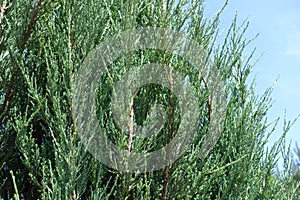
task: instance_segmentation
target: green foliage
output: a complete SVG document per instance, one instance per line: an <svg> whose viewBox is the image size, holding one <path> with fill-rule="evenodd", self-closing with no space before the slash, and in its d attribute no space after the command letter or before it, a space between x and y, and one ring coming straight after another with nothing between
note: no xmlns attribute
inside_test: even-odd
<svg viewBox="0 0 300 200"><path fill-rule="evenodd" d="M298 144L296 144L295 153L296 154L290 155L289 159L284 162L286 162L290 165L289 170L290 168L289 173L287 177L288 181L285 182L289 183L287 185L288 188L289 186L290 190L289 192L293 194L295 200L300 198L300 159L300 150L298 146ZM293 158L293 155L296 155L296 158Z"/></svg>
<svg viewBox="0 0 300 200"><path fill-rule="evenodd" d="M268 151L264 150L269 136L267 120L267 112L271 105L270 88L261 96L255 96L254 84L248 84L252 66L251 59L254 52L245 56L245 50L250 41L243 38L249 22L238 25L236 16L222 45L216 44L220 13L210 20L203 17L204 6L202 1L172 1L132 0L128 1L98 0L83 1L79 0L35 1L3 0L0 17L0 167L0 197L7 199L171 199L290 199L294 196L286 186L290 177L289 166L285 168L287 173L285 179L275 176L275 169L279 153L289 126L285 127L283 137ZM121 148L126 148L128 139L115 125L110 115L110 95L113 84L132 67L151 62L170 64L177 70L190 77L192 84L197 87L201 120L192 146L180 159L161 170L137 174L120 172L104 166L88 152L78 136L72 108L72 89L77 73L88 53L103 41L115 34L133 28L146 26L165 27L184 33L199 43L207 51L220 72L226 85L227 108L225 124L222 136L207 157L199 159L200 149L209 121L209 112L207 100L207 89L202 80L196 79L197 75L187 63L177 56L154 50L137 51L116 60L109 69L111 76L104 75L99 83L97 103L99 122L107 131L111 140ZM142 87L134 100L136 123L143 124L153 104L159 102L168 108L176 106L176 99L172 98L170 92L154 84ZM172 129L164 128L157 137L152 137L146 141L134 140L133 147L138 151L158 149L165 145L172 137L180 120L179 114L175 113Z"/></svg>
<svg viewBox="0 0 300 200"><path fill-rule="evenodd" d="M294 162L294 178L296 181L300 181L300 147L299 149L298 145L296 145L295 153L297 157L296 158Z"/></svg>

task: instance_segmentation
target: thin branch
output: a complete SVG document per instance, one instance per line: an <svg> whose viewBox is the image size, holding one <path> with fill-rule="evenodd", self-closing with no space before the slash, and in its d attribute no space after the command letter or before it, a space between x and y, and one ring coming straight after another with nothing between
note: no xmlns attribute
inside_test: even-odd
<svg viewBox="0 0 300 200"><path fill-rule="evenodd" d="M7 6L6 8L7 2L8 1L4 0L2 6L0 8L0 24L1 26L2 20L4 16L5 9L9 8Z"/></svg>
<svg viewBox="0 0 300 200"><path fill-rule="evenodd" d="M205 175L211 174L222 170L228 167L237 163L246 157L248 155L245 155L236 160L226 164L226 165L223 166L214 170L213 170L206 172L205 171Z"/></svg>
<svg viewBox="0 0 300 200"><path fill-rule="evenodd" d="M129 134L127 147L128 151L128 155L132 154L131 153L132 144L134 135L133 131L134 125L134 121L133 117L134 115L133 100L134 100L132 96L131 101L129 104L129 110L130 108L129 114L128 131Z"/></svg>
<svg viewBox="0 0 300 200"><path fill-rule="evenodd" d="M131 153L132 145L134 134L134 99L136 96L139 90L138 88L133 95L129 104L129 114L128 131L128 136L129 134L127 146L128 154L129 156Z"/></svg>
<svg viewBox="0 0 300 200"><path fill-rule="evenodd" d="M0 122L1 124L3 120L5 115L6 115L8 111L11 106L12 102L12 98L14 95L13 84L15 79L16 73L16 69L14 69L12 75L12 77L7 88L5 92L5 98L3 104L1 108Z"/></svg>
<svg viewBox="0 0 300 200"><path fill-rule="evenodd" d="M169 64L168 66L167 73L167 77L169 84L171 92L170 103L169 112L169 116L168 135L168 139L170 140L172 137L173 128L172 130L173 125L174 111L174 109L172 99L172 95L174 84L172 73L172 69ZM168 145L166 148L166 161L164 171L164 178L163 189L162 193L161 200L166 200L168 191L167 190L169 179L169 168L170 162L169 164L170 149Z"/></svg>
<svg viewBox="0 0 300 200"><path fill-rule="evenodd" d="M208 112L207 115L208 113L207 119L208 117L208 123L212 122L211 121L212 107L211 99L208 96L207 103L208 108ZM207 81L202 77L202 80L204 84L204 87L208 90L209 90ZM211 144L209 143L207 144L206 145L206 149L210 149L211 148ZM202 154L200 154L199 157L199 159L203 159L204 158ZM207 137L208 131L210 129L207 129L206 133L206 137Z"/></svg>
<svg viewBox="0 0 300 200"><path fill-rule="evenodd" d="M211 120L211 116L212 108L210 107L212 107L210 98L208 97L207 101L208 111L208 122L212 121ZM208 84L206 80L202 77L202 80L204 84L204 86L208 91L209 89Z"/></svg>
<svg viewBox="0 0 300 200"><path fill-rule="evenodd" d="M34 11L34 13L29 25L25 34L23 38L22 43L21 49L24 49L25 45L27 42L30 36L34 25L37 19L39 9L41 5L42 1L43 0L39 0L36 7Z"/></svg>

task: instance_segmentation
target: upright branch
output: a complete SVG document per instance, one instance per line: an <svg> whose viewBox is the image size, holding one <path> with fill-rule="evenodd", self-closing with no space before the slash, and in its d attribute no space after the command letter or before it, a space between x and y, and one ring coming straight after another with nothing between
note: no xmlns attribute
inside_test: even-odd
<svg viewBox="0 0 300 200"><path fill-rule="evenodd" d="M211 120L211 111L212 113L211 108L212 110L211 106L212 107L210 98L208 97L207 101L208 111L208 122L212 121ZM206 89L208 90L209 88L208 89L208 84L206 80L203 78L202 79L202 80Z"/></svg>
<svg viewBox="0 0 300 200"><path fill-rule="evenodd" d="M137 89L131 98L129 105L129 113L128 130L128 141L127 145L128 155L130 155L131 154L132 146L134 135L134 99L136 96L139 90L140 89Z"/></svg>
<svg viewBox="0 0 300 200"><path fill-rule="evenodd" d="M168 65L167 67L166 65L167 74L167 78L171 92L169 107L169 118L168 131L167 136L169 141L171 140L173 132L173 127L174 111L174 107L172 99L174 83L172 73L172 69L170 65ZM170 156L170 148L168 145L166 148L166 159L164 171L164 176L163 189L161 198L162 200L166 200L167 198L167 190L169 179L169 170L170 160L169 162Z"/></svg>
<svg viewBox="0 0 300 200"><path fill-rule="evenodd" d="M128 155L132 154L131 153L132 144L134 135L133 131L134 125L134 117L133 119L134 113L134 109L133 104L134 98L132 97L130 102L129 105L129 113L128 130L128 142L127 147L128 151Z"/></svg>
<svg viewBox="0 0 300 200"><path fill-rule="evenodd" d="M207 101L208 112L207 113L207 120L209 124L211 122L212 108L212 104L210 96L208 96ZM204 80L206 79L202 77L201 80L203 81L205 89L207 89L209 92L209 88L208 85L207 80ZM205 149L210 149L212 145L211 143L207 143ZM199 155L199 159L203 159L204 157L202 153ZM207 138L208 136L208 130L209 130L207 127L206 136Z"/></svg>

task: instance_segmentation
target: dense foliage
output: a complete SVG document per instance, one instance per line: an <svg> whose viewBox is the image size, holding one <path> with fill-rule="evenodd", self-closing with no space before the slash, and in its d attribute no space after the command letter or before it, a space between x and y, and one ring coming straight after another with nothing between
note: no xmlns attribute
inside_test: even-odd
<svg viewBox="0 0 300 200"><path fill-rule="evenodd" d="M217 43L220 12L211 19L204 18L204 5L203 1L145 0L93 0L87 1L77 0L37 1L14 0L2 0L0 11L0 189L0 196L4 199L184 199L292 199L295 191L289 174L290 166L285 166L286 177L275 177L276 164L289 124L285 127L283 137L268 151L264 150L268 137L267 111L271 105L270 88L261 96L256 96L253 84L248 80L253 64L252 60L253 52L248 53L244 50L251 41L243 38L249 23L245 22L239 26L235 17L222 44ZM205 85L201 79L189 79L197 87L201 120L193 144L186 153L175 162L160 170L139 174L121 172L109 168L98 161L88 152L78 136L72 106L72 92L77 73L87 55L104 40L125 30L146 26L167 28L184 33L197 42L208 52L213 63L219 70L224 82L227 100L225 122L221 137L208 155L200 160L199 152L209 121L210 114ZM100 81L97 99L99 122L110 130L110 139L121 148L126 148L128 140L122 135L109 116L109 108L112 84L132 66L155 61L165 64L171 64L179 71L190 77L196 76L188 64L176 56L161 51L146 50L135 52L114 62L109 69L112 76L104 75ZM170 91L162 89L159 85L147 85L139 92L133 102L137 124L142 124L154 102L159 101L167 107L176 107L176 100L172 100ZM151 150L159 148L168 142L176 132L176 127L180 117L175 118L172 127L163 129L158 138L151 138L145 147L143 142L133 141L137 150Z"/></svg>

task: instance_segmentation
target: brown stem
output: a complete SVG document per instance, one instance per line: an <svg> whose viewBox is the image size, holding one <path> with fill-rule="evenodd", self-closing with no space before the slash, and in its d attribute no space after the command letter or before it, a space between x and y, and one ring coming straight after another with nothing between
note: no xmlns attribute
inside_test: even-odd
<svg viewBox="0 0 300 200"><path fill-rule="evenodd" d="M211 102L210 98L207 99L208 113L208 122L212 121L211 120ZM208 83L207 82L203 77L202 80L206 89L208 90Z"/></svg>
<svg viewBox="0 0 300 200"><path fill-rule="evenodd" d="M207 101L208 111L208 123L210 123L211 119L212 107L211 103L211 99L208 97ZM202 80L206 89L208 90L209 88L208 89L208 84L206 80L202 77ZM203 159L203 156L201 155L200 154L199 159ZM207 148L209 148L212 146L209 144L208 143ZM206 137L207 137L208 129L207 129L206 133Z"/></svg>
<svg viewBox="0 0 300 200"><path fill-rule="evenodd" d="M0 122L1 124L5 116L9 110L10 106L11 108L12 100L12 96L13 98L15 91L14 93L13 85L16 75L16 71L17 71L15 67L12 73L12 76L8 86L5 92L5 98L3 104L1 108Z"/></svg>
<svg viewBox="0 0 300 200"><path fill-rule="evenodd" d="M129 134L127 147L128 149L128 153L130 156L131 152L132 144L134 135L133 134L134 119L133 118L134 113L133 102L133 98L132 96L131 101L129 104L129 108L130 110L129 115L128 130Z"/></svg>
<svg viewBox="0 0 300 200"><path fill-rule="evenodd" d="M13 86L14 86L15 79L17 75L17 68L13 68L12 72L12 76L7 89L5 92L5 98L1 109L0 122L2 123L3 120L5 115L6 115L10 108L12 103L12 99L16 91L15 91ZM21 51L23 51L26 43L27 43L28 40L34 25L37 18L38 12L42 2L42 0L39 0L34 12L33 16L25 34L22 41ZM5 5L6 0L3 3L3 5L0 10L4 12L5 7L6 3Z"/></svg>
<svg viewBox="0 0 300 200"><path fill-rule="evenodd" d="M24 49L25 45L27 42L29 38L32 31L34 25L37 19L39 9L41 5L42 1L43 0L39 0L37 5L34 11L34 13L31 20L29 25L28 26L27 30L22 41L22 44L21 49Z"/></svg>
<svg viewBox="0 0 300 200"><path fill-rule="evenodd" d="M134 134L134 99L136 96L139 90L138 88L133 95L129 104L129 114L128 131L128 136L129 134L127 146L128 151L128 155L132 154L131 153L132 145Z"/></svg>
<svg viewBox="0 0 300 200"><path fill-rule="evenodd" d="M169 116L168 135L168 139L171 140L172 136L172 130L174 114L174 110L172 98L173 86L172 68L169 65L167 75L170 88L171 92L170 103L169 112ZM166 148L166 161L164 171L164 178L163 189L161 198L162 200L166 200L167 198L167 190L169 179L169 164L170 166L169 160L170 152L170 148L168 145Z"/></svg>

